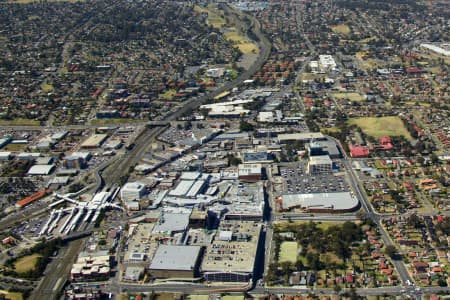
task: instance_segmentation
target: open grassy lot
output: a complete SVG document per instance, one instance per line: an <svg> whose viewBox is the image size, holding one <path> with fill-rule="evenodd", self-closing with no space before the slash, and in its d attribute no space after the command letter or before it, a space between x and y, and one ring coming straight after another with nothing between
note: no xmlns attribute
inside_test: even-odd
<svg viewBox="0 0 450 300"><path fill-rule="evenodd" d="M331 29L334 33L346 35L350 34L350 30L351 31L349 26L345 24L339 24L341 25L333 26L332 25Z"/></svg>
<svg viewBox="0 0 450 300"><path fill-rule="evenodd" d="M309 223L309 221L293 221L289 222L285 222L276 224L275 226L278 231L281 232L289 231L291 226L295 227L300 225ZM341 225L343 223L341 222L315 222L316 226L321 229L324 230L328 229L331 226L337 225Z"/></svg>
<svg viewBox="0 0 450 300"><path fill-rule="evenodd" d="M243 35L237 31L229 31L224 34L225 38L228 40L232 41L239 49L243 54L256 53L257 53L259 49L258 48L256 44L250 41Z"/></svg>
<svg viewBox="0 0 450 300"><path fill-rule="evenodd" d="M218 10L212 5L209 5L205 8L199 6L195 6L194 9L197 12L206 13L208 14L207 23L215 28L216 28L220 29L226 25L226 20L220 15Z"/></svg>
<svg viewBox="0 0 450 300"><path fill-rule="evenodd" d="M48 92L52 92L54 89L53 85L45 83L43 85L42 83L41 89L42 87L42 91L48 93Z"/></svg>
<svg viewBox="0 0 450 300"><path fill-rule="evenodd" d="M402 121L399 117L395 116L390 116L388 117L371 117L355 118L349 119L348 124L352 125L356 125L362 129L365 134L371 136L375 138L379 138L385 136L402 136L409 140L413 140L411 136L405 127Z"/></svg>
<svg viewBox="0 0 450 300"><path fill-rule="evenodd" d="M92 125L100 126L113 125L125 124L132 123L137 121L136 119L128 118L112 118L110 119L93 119L91 122Z"/></svg>
<svg viewBox="0 0 450 300"><path fill-rule="evenodd" d="M167 100L172 100L174 95L178 92L177 91L173 89L170 89L159 95L159 98Z"/></svg>
<svg viewBox="0 0 450 300"><path fill-rule="evenodd" d="M237 44L237 46L242 53L245 54L253 53L257 53L259 52L259 48L254 43L250 42L244 42L246 43L241 43Z"/></svg>
<svg viewBox="0 0 450 300"><path fill-rule="evenodd" d="M360 43L366 43L370 42L377 39L375 38L377 37L370 37L368 38L362 39L357 42Z"/></svg>
<svg viewBox="0 0 450 300"><path fill-rule="evenodd" d="M0 295L4 295L5 297L5 299L16 300L22 300L23 298L22 294L18 292L10 292L2 290L0 290Z"/></svg>
<svg viewBox="0 0 450 300"><path fill-rule="evenodd" d="M189 300L208 300L209 298L209 296L207 295L190 295L186 298Z"/></svg>
<svg viewBox="0 0 450 300"><path fill-rule="evenodd" d="M430 107L431 105L430 103L424 102L411 101L407 101L403 103L410 105L414 105L418 104L420 106L426 107Z"/></svg>
<svg viewBox="0 0 450 300"><path fill-rule="evenodd" d="M280 250L280 257L279 261L281 262L288 261L294 263L297 261L298 248L297 243L298 242L289 241L285 241L281 243Z"/></svg>
<svg viewBox="0 0 450 300"><path fill-rule="evenodd" d="M347 99L351 101L356 101L358 102L366 100L364 98L364 97L357 93L353 92L348 92L350 93L333 93L333 96L336 98L342 98Z"/></svg>
<svg viewBox="0 0 450 300"><path fill-rule="evenodd" d="M3 120L5 119L0 120L0 126L39 126L40 124L40 122L36 120L29 119L23 118L14 118L16 119L8 120Z"/></svg>
<svg viewBox="0 0 450 300"><path fill-rule="evenodd" d="M19 273L27 272L28 271L33 269L39 257L41 257L42 256L38 254L34 254L32 255L26 256L19 259L14 263L15 270Z"/></svg>
<svg viewBox="0 0 450 300"><path fill-rule="evenodd" d="M245 42L247 39L238 32L234 30L233 31L229 31L224 33L224 35L228 40L239 43Z"/></svg>

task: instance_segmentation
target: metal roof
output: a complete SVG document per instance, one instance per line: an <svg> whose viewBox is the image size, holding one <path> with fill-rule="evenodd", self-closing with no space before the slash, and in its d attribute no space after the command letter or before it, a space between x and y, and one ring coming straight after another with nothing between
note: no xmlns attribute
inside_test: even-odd
<svg viewBox="0 0 450 300"><path fill-rule="evenodd" d="M187 246L165 245L160 245L157 250L150 265L150 269L157 270L173 270L190 271L194 270L196 263L200 253L201 247L199 246Z"/></svg>

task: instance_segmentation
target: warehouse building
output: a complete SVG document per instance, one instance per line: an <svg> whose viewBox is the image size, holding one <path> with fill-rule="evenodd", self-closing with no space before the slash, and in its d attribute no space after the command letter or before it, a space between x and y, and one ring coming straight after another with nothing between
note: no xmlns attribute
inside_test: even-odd
<svg viewBox="0 0 450 300"><path fill-rule="evenodd" d="M100 148L103 143L108 137L108 135L106 134L93 134L81 144L81 148L86 149L93 149Z"/></svg>
<svg viewBox="0 0 450 300"><path fill-rule="evenodd" d="M161 244L158 248L153 258L149 268L151 275L157 278L194 278L198 277L200 260L202 247L198 246L187 246L167 245Z"/></svg>
<svg viewBox="0 0 450 300"><path fill-rule="evenodd" d="M30 168L27 173L27 175L48 175L55 169L55 165L51 164L53 165L35 165Z"/></svg>

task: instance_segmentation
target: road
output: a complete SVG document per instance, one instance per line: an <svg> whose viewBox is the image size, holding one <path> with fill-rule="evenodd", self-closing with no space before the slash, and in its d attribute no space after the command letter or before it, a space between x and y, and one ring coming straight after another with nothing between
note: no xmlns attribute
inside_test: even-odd
<svg viewBox="0 0 450 300"><path fill-rule="evenodd" d="M355 174L350 159L344 159L343 162L345 167L348 171L350 181L353 188L364 209L367 213L367 217L373 220L376 224L382 239L385 246L394 245L389 235L384 228L381 223L381 216L376 213L370 203L365 192L363 187L361 187L360 183ZM406 282L414 282L408 271L403 261L401 260L391 260L396 269L403 284L406 284Z"/></svg>
<svg viewBox="0 0 450 300"><path fill-rule="evenodd" d="M283 294L288 295L313 293L317 295L322 294L337 294L333 289L327 288L290 287L267 287L259 286L253 287L249 285L235 285L205 286L204 284L186 283L167 283L163 284L122 284L121 288L123 292L134 293L167 292L206 294L226 292L247 292L252 295L269 294ZM450 287L426 287L422 288L412 287L404 287L399 286L395 287L361 288L354 289L360 296L379 295L414 295L438 293L450 293ZM350 289L343 289L340 293L348 292Z"/></svg>
<svg viewBox="0 0 450 300"><path fill-rule="evenodd" d="M34 300L49 299L55 299L59 293L64 284L68 278L70 271L72 265L79 252L84 244L85 240L81 239L72 242L66 247L60 250L60 253L58 257L53 259L51 263L47 267L45 271L45 275L42 279L38 286L32 294L30 299Z"/></svg>

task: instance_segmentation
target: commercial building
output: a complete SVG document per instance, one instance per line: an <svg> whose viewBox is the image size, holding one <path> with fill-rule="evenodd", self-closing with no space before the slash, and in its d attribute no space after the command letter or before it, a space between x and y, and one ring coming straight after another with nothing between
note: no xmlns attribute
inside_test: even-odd
<svg viewBox="0 0 450 300"><path fill-rule="evenodd" d="M141 280L143 277L145 269L144 267L136 266L129 266L125 269L125 273L123 279L127 281L130 281L135 282Z"/></svg>
<svg viewBox="0 0 450 300"><path fill-rule="evenodd" d="M321 141L326 139L324 135L320 132L308 132L306 133L300 133L284 134L280 134L278 135L278 139L279 143L284 144L292 142L299 141L304 143L308 143L312 141L313 140L317 141Z"/></svg>
<svg viewBox="0 0 450 300"><path fill-rule="evenodd" d="M151 275L157 278L193 278L198 277L201 252L201 246L188 246L166 245L161 244L158 248L153 258L149 268Z"/></svg>
<svg viewBox="0 0 450 300"><path fill-rule="evenodd" d="M94 149L99 148L102 144L108 137L108 135L106 134L93 134L81 144L81 148L86 149Z"/></svg>
<svg viewBox="0 0 450 300"><path fill-rule="evenodd" d="M258 113L257 121L259 122L266 123L270 123L274 122L274 116L273 112L269 111L262 111Z"/></svg>
<svg viewBox="0 0 450 300"><path fill-rule="evenodd" d="M247 153L243 153L243 160L244 164L267 163L269 163L273 161L272 155L266 152L245 152Z"/></svg>
<svg viewBox="0 0 450 300"><path fill-rule="evenodd" d="M260 164L240 164L238 167L238 176L239 180L245 181L254 182L258 181L262 179L262 165Z"/></svg>
<svg viewBox="0 0 450 300"><path fill-rule="evenodd" d="M142 183L138 182L127 182L122 188L120 192L121 197L122 201L126 202L134 200L140 200L147 192L146 186Z"/></svg>
<svg viewBox="0 0 450 300"><path fill-rule="evenodd" d="M183 209L183 211L172 212L168 212L162 211L159 220L155 225L153 232L155 234L160 234L170 236L176 233L185 232L189 224L189 218L192 211L193 210Z"/></svg>
<svg viewBox="0 0 450 300"><path fill-rule="evenodd" d="M329 173L331 173L332 169L333 163L331 159L328 155L322 155L318 156L310 156L307 168L310 175Z"/></svg>
<svg viewBox="0 0 450 300"><path fill-rule="evenodd" d="M348 192L337 192L333 193L320 193L298 194L284 194L281 198L276 201L278 203L280 211L288 211L296 208L308 212L328 213L341 212L349 212L354 210L359 207L359 201Z"/></svg>
<svg viewBox="0 0 450 300"><path fill-rule="evenodd" d="M100 251L93 253L81 252L78 257L76 261L73 265L70 274L70 279L73 281L107 280L110 276L111 258L108 251Z"/></svg>
<svg viewBox="0 0 450 300"><path fill-rule="evenodd" d="M261 225L257 222L249 221L229 220L227 221L222 221L219 230L219 234L213 242L207 248L203 260L201 268L204 278L209 281L230 282L247 282L252 278L255 267L255 262L259 254L258 247L261 230Z"/></svg>

